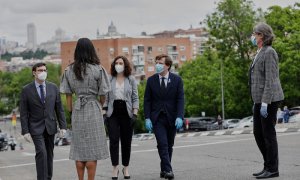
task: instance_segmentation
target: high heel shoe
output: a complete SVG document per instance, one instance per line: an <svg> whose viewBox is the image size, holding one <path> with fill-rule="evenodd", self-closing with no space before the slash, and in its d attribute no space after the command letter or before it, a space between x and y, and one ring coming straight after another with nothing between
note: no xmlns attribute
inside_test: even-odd
<svg viewBox="0 0 300 180"><path fill-rule="evenodd" d="M125 172L123 171L125 171L123 167L122 172L125 180L126 179L130 179L130 176L125 176Z"/></svg>
<svg viewBox="0 0 300 180"><path fill-rule="evenodd" d="M117 176L116 177L112 177L112 180L118 180L119 171L118 169Z"/></svg>

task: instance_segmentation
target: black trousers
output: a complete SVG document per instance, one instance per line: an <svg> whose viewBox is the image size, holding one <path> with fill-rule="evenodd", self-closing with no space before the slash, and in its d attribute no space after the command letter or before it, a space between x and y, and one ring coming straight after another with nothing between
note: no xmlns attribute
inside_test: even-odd
<svg viewBox="0 0 300 180"><path fill-rule="evenodd" d="M119 140L121 140L121 144L122 164L123 166L127 166L129 165L131 150L131 144L132 140L133 128L131 125L131 119L128 114L126 104L126 102L121 100L115 100L113 106L115 107L111 116L108 120L109 128L108 128L110 143L109 147L110 149L111 161L113 166L115 166L119 165Z"/></svg>
<svg viewBox="0 0 300 180"><path fill-rule="evenodd" d="M165 114L161 112L158 118L158 120L153 126L153 128L157 143L157 147L161 162L160 164L161 168L161 171L165 171L168 172L172 171L171 161L172 159L173 148L176 131L175 125L170 125L170 124L167 118L166 114Z"/></svg>
<svg viewBox="0 0 300 180"><path fill-rule="evenodd" d="M271 172L277 172L278 170L278 164L279 160L278 155L278 147L275 127L276 123L277 110L279 105L279 102L271 102L273 103L269 104L267 110L268 114L267 118L263 118L260 114L260 112L261 104L255 104L254 107L254 129L253 129L256 142L259 149L262 154L264 161L264 169L265 169Z"/></svg>
<svg viewBox="0 0 300 180"><path fill-rule="evenodd" d="M53 171L53 158L54 140L54 136L56 135L49 135L46 129L42 135L33 135L32 137L35 147L36 156L35 154L36 167L37 175L37 180L50 180L52 179Z"/></svg>

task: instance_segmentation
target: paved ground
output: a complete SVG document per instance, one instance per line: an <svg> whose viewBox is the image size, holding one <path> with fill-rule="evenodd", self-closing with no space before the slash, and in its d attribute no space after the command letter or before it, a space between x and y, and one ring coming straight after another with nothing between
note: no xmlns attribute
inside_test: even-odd
<svg viewBox="0 0 300 180"><path fill-rule="evenodd" d="M253 134L237 134L239 135L197 136L176 137L173 160L173 169L177 180L241 180L256 179L251 176L252 172L258 171L262 169L262 159L254 140ZM15 151L0 152L0 180L32 180L36 179L35 165L34 160L34 149L32 144L24 143L24 150L19 150L19 148ZM139 180L154 180L159 179L159 159L156 147L155 139L143 141L133 141L132 148L132 154L130 170L132 179ZM300 145L299 140L300 136L300 132L288 132L284 133L278 133L278 137L280 157L280 177L275 179L294 180L300 179ZM72 180L77 179L75 167L73 161L68 160L69 146L55 147L54 180ZM98 162L96 180L107 180L111 179L111 164L109 159ZM119 179L124 179L121 175ZM20 142L23 139L19 138Z"/></svg>

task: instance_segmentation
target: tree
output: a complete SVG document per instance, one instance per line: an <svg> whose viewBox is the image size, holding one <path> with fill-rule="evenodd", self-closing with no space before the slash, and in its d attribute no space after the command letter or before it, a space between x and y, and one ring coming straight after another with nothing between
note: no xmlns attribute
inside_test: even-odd
<svg viewBox="0 0 300 180"><path fill-rule="evenodd" d="M253 4L251 1L243 0L225 0L219 2L215 12L207 16L206 22L211 36L209 44L212 49L216 51L219 61L222 61L224 69L224 87L225 111L226 117L243 117L246 115L251 113L251 104L248 83L248 74L247 74L251 60L251 55L253 55L254 48L250 42L250 36L251 36L253 27L256 21L262 19L261 15L262 13L260 9L254 11Z"/></svg>
<svg viewBox="0 0 300 180"><path fill-rule="evenodd" d="M280 68L280 77L285 97L283 104L290 106L299 106L300 92L300 70L299 66L300 58L300 8L300 3L295 3L294 7L289 6L284 8L278 6L274 6L270 7L266 13L265 18L268 24L272 27L276 37L273 46L277 52L279 56Z"/></svg>
<svg viewBox="0 0 300 180"><path fill-rule="evenodd" d="M33 77L31 68L25 68L18 72L0 72L0 99L5 100L5 102L1 101L0 106L0 113L1 113L5 114L10 112L19 105L20 94L23 87L24 86L29 83L33 81ZM47 67L48 73L47 80L52 82L59 86L60 82L60 65L48 64L47 63Z"/></svg>
<svg viewBox="0 0 300 180"><path fill-rule="evenodd" d="M199 57L193 61L187 62L180 68L179 73L183 80L184 85L185 101L185 116L200 116L201 112L205 112L207 116L213 116L217 114L221 110L219 104L221 103L220 74L220 62L218 58L216 53L212 51L206 51L204 55Z"/></svg>
<svg viewBox="0 0 300 180"><path fill-rule="evenodd" d="M250 35L252 34L252 29L256 19L259 18L256 14L253 8L253 4L251 1L243 0L225 0L219 2L216 12L212 13L213 14L207 16L206 22L208 26L210 35L211 35L210 44L218 50L220 57L230 57L237 58L243 60L249 60L251 49L251 45L249 42Z"/></svg>
<svg viewBox="0 0 300 180"><path fill-rule="evenodd" d="M134 129L135 133L139 133L147 131L145 129L144 123L145 125L144 110L144 96L146 85L146 81L144 80L139 82L141 83L138 86L139 103L138 119L135 125Z"/></svg>

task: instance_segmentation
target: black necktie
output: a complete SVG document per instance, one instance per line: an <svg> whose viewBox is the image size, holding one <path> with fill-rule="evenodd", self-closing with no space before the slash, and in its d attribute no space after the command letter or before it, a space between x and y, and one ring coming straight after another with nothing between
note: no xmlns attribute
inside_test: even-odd
<svg viewBox="0 0 300 180"><path fill-rule="evenodd" d="M165 81L165 77L162 77L161 80L161 84L160 88L162 93L164 93L166 90Z"/></svg>
<svg viewBox="0 0 300 180"><path fill-rule="evenodd" d="M40 87L40 95L41 97L40 96L42 103L45 103L45 98L43 85L38 86Z"/></svg>

